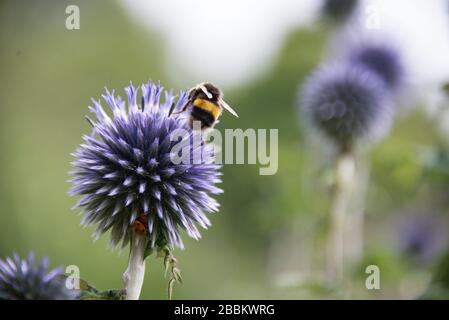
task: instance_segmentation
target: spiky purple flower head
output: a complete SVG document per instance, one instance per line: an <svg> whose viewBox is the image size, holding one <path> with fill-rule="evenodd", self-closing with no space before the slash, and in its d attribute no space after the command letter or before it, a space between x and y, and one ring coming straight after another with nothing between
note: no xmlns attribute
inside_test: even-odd
<svg viewBox="0 0 449 320"><path fill-rule="evenodd" d="M184 118L176 115L169 116L168 112L174 102L176 110L186 102L187 96L185 92L181 92L177 101L171 91L165 91L165 98L162 104L160 97L164 88L149 82L141 86L141 104L137 104L138 89L131 84L125 89L127 96L127 103L106 89L103 98L113 113L109 116L98 101L93 100L94 108L90 108L96 117L96 121L89 120L93 127L92 135L83 135L85 142L73 154L75 158L71 194L83 196L76 205L83 208L84 215L82 225L96 225L95 238L111 229L111 244L126 246L130 239L132 225L141 214L147 217L148 250L167 246L184 248L179 229L184 229L191 238L200 239L200 234L196 225L206 228L211 224L205 213L218 211L219 204L210 196L223 192L214 185L220 182L220 166L215 164L213 147L207 144L187 144L190 158L197 152L203 155L199 160L174 164L171 159L172 148L179 142L170 137L179 130L187 130L186 140L193 138L196 133L189 128Z"/></svg>
<svg viewBox="0 0 449 320"><path fill-rule="evenodd" d="M349 54L350 63L369 69L380 77L390 89L396 89L401 86L404 80L404 67L398 50L391 45L380 43L366 43L352 48Z"/></svg>
<svg viewBox="0 0 449 320"><path fill-rule="evenodd" d="M360 139L365 137L372 138L380 137L388 131L392 122L392 104L390 96L381 79L365 68L351 65L329 64L321 67L307 80L302 92L301 113L307 124L311 124L317 128L340 147L345 148L350 146Z"/></svg>
<svg viewBox="0 0 449 320"><path fill-rule="evenodd" d="M23 260L15 253L12 258L9 257L4 260L0 260L0 300L64 300L76 298L77 292L66 288L64 281L60 278L63 273L63 269L59 268L47 271L49 262L47 258L43 258L37 265L33 253L29 253L27 258Z"/></svg>

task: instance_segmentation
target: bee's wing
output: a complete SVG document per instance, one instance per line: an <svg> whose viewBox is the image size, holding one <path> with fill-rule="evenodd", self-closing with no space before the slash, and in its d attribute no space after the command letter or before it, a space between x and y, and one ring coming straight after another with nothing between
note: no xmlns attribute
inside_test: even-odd
<svg viewBox="0 0 449 320"><path fill-rule="evenodd" d="M222 107L232 114L233 115L238 118L239 117L237 113L222 99L221 99L220 103Z"/></svg>

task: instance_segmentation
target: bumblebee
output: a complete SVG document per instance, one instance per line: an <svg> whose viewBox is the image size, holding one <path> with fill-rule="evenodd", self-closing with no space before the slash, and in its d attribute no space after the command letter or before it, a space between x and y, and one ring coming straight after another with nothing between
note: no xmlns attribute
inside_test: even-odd
<svg viewBox="0 0 449 320"><path fill-rule="evenodd" d="M201 126L201 130L206 130L214 127L221 117L223 109L228 111L235 116L238 117L237 113L223 100L223 92L213 84L205 82L206 83L201 83L189 90L188 99L187 101L176 114L184 112L187 108L191 106L189 118L189 124L192 129L194 121L200 122ZM173 114L174 106L176 105L172 105L169 115Z"/></svg>

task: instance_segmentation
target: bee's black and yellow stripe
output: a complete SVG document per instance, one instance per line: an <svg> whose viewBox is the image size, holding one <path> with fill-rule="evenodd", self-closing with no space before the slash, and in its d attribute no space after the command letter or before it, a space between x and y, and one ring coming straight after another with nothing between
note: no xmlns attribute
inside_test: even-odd
<svg viewBox="0 0 449 320"><path fill-rule="evenodd" d="M221 109L218 104L208 100L200 98L196 98L192 104L192 108L191 115L194 120L200 121L203 127L212 127L219 117L221 113Z"/></svg>

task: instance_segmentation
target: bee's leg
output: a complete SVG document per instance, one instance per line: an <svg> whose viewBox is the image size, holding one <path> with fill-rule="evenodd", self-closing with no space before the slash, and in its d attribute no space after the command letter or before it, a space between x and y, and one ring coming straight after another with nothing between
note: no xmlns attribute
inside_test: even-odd
<svg viewBox="0 0 449 320"><path fill-rule="evenodd" d="M190 104L190 100L188 100L183 106L180 111L174 112L173 111L174 107L174 103L172 106L169 113L169 117L172 114L179 114L185 111L189 105Z"/></svg>
<svg viewBox="0 0 449 320"><path fill-rule="evenodd" d="M170 108L168 115L169 116L172 114L176 105L176 104L177 103L173 102Z"/></svg>

